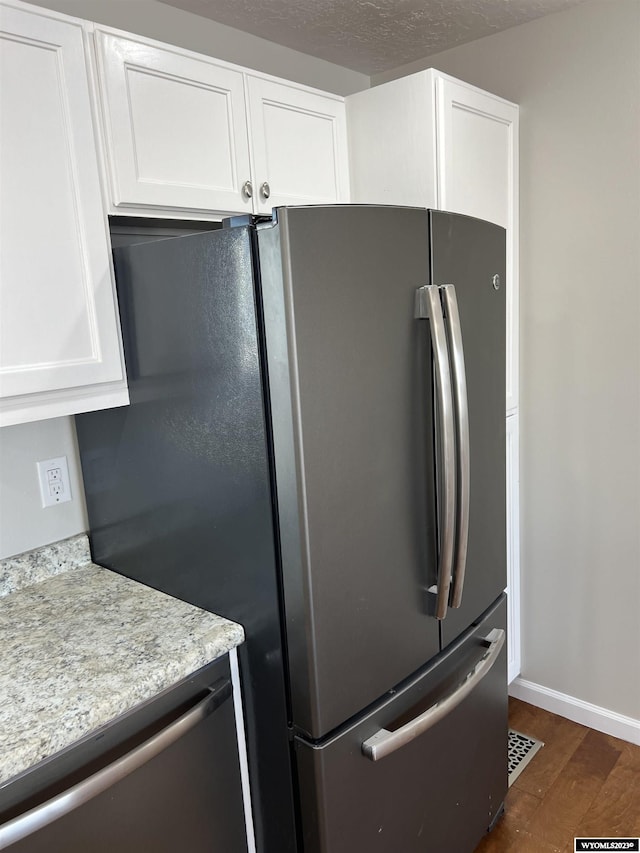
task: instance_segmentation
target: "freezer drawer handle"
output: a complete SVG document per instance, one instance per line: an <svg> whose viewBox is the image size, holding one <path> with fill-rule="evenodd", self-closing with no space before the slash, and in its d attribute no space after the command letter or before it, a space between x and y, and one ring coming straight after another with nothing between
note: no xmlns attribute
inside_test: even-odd
<svg viewBox="0 0 640 853"><path fill-rule="evenodd" d="M420 319L428 319L432 338L439 409L443 465L442 492L440 504L442 508L440 546L435 617L441 620L446 616L451 582L454 551L455 514L456 500L456 460L453 399L447 342L439 288L434 285L419 287L416 292L415 305L415 318Z"/></svg>
<svg viewBox="0 0 640 853"><path fill-rule="evenodd" d="M451 348L453 375L455 393L458 459L457 520L456 528L457 536L456 553L453 574L453 584L451 596L451 606L456 609L461 605L465 574L469 526L470 488L470 460L469 415L465 365L461 326L455 287L451 285L444 285L441 289L444 295L445 315L448 324Z"/></svg>
<svg viewBox="0 0 640 853"><path fill-rule="evenodd" d="M483 641L489 644L485 653L451 694L439 700L415 719L393 732L382 729L362 743L362 753L372 761L380 760L413 740L427 731L459 705L488 673L497 659L505 641L505 631L501 629L493 629Z"/></svg>
<svg viewBox="0 0 640 853"><path fill-rule="evenodd" d="M165 728L101 770L51 799L0 826L0 850L23 839L32 833L43 828L79 807L114 785L158 755L185 735L222 705L232 694L231 682L227 679L211 688L207 696L196 705Z"/></svg>

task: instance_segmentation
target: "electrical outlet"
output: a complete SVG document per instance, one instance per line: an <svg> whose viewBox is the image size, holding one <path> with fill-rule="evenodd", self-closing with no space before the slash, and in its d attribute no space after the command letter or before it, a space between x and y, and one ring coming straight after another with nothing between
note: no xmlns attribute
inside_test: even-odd
<svg viewBox="0 0 640 853"><path fill-rule="evenodd" d="M43 508L67 502L72 500L67 460L66 456L64 456L38 462L37 465L42 503Z"/></svg>

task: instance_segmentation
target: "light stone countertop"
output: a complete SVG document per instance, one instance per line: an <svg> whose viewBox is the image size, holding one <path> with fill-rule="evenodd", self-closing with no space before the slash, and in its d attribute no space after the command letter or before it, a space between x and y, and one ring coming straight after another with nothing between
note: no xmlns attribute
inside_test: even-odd
<svg viewBox="0 0 640 853"><path fill-rule="evenodd" d="M240 625L161 593L91 563L87 536L80 536L0 562L0 785L186 677L243 642L244 632Z"/></svg>

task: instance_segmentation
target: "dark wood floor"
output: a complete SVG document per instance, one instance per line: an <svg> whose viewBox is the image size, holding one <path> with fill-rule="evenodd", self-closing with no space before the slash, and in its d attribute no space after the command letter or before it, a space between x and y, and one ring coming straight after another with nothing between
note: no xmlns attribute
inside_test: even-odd
<svg viewBox="0 0 640 853"><path fill-rule="evenodd" d="M574 850L574 836L591 837L640 836L640 747L590 729L510 697L509 704L509 722L511 728L540 740L545 743L509 789L505 805L505 815L477 849L475 853L567 853Z"/></svg>

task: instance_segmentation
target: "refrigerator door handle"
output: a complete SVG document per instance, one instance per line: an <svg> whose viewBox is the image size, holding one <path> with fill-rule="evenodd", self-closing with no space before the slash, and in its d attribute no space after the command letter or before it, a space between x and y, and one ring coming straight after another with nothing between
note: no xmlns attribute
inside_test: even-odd
<svg viewBox="0 0 640 853"><path fill-rule="evenodd" d="M434 285L417 288L415 302L415 318L420 319L428 319L432 339L440 419L441 440L443 461L442 491L440 504L442 508L440 547L435 615L437 619L444 619L447 611L453 564L456 496L456 461L453 398L447 341L439 287Z"/></svg>
<svg viewBox="0 0 640 853"><path fill-rule="evenodd" d="M504 630L495 628L482 640L489 645L484 654L452 692L436 702L421 714L395 731L381 729L362 743L361 750L364 756L373 761L378 761L409 743L431 728L459 705L488 673L496 661L504 644L506 635Z"/></svg>
<svg viewBox="0 0 640 853"><path fill-rule="evenodd" d="M469 413L464 352L460 319L455 288L453 285L445 285L441 287L444 296L445 316L448 326L451 351L456 412L458 463L457 515L456 526L457 539L451 598L451 606L456 609L461 605L464 582L468 542L470 494L470 460Z"/></svg>

